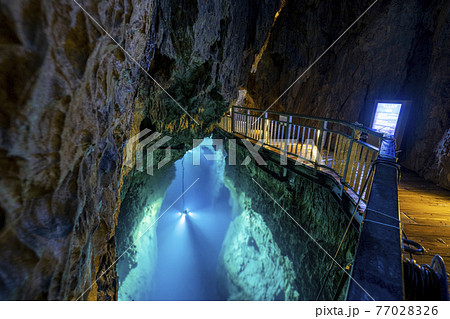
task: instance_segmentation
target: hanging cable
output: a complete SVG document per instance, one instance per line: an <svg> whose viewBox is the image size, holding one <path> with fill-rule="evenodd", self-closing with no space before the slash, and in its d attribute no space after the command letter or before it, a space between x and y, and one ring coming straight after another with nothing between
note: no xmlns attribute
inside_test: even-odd
<svg viewBox="0 0 450 319"><path fill-rule="evenodd" d="M182 166L182 193L180 194L184 194L185 190L184 177L185 170L184 172L184 156L183 156L181 164ZM185 210L185 199L183 195L182 197L182 204L183 204L182 209L183 213Z"/></svg>

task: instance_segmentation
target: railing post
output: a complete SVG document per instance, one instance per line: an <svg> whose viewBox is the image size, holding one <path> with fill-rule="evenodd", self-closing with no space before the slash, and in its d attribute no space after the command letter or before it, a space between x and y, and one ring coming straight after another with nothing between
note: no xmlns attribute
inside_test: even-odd
<svg viewBox="0 0 450 319"><path fill-rule="evenodd" d="M320 161L319 158L321 158L321 154L323 145L323 139L325 126L325 122L323 121L321 121L319 132L318 142L316 147L317 151L316 157L315 160L315 166L317 166L318 165Z"/></svg>
<svg viewBox="0 0 450 319"><path fill-rule="evenodd" d="M286 153L287 153L289 149L289 145L288 143L290 139L291 134L291 130L292 116L289 116L288 118L288 122L286 122L286 126L285 141L286 145L285 147Z"/></svg>
<svg viewBox="0 0 450 319"><path fill-rule="evenodd" d="M284 121L285 127L286 125L283 138L284 140L284 146L282 151L281 160L281 165L287 165L288 149L288 137L290 137L290 131L292 120L292 116L289 116L287 120ZM280 149L281 151L281 146Z"/></svg>
<svg viewBox="0 0 450 319"><path fill-rule="evenodd" d="M265 137L266 125L268 114L266 111L264 114L262 129L263 130L262 135L262 145L264 148L265 141Z"/></svg>
<svg viewBox="0 0 450 319"><path fill-rule="evenodd" d="M352 134L351 139L349 144L348 153L346 159L343 175L341 179L341 181L344 185L346 182L346 177L348 169L350 158L355 137L355 129L352 129Z"/></svg>
<svg viewBox="0 0 450 319"><path fill-rule="evenodd" d="M235 131L235 120L234 118L235 110L234 106L232 106L231 113L231 133L233 133L234 135Z"/></svg>
<svg viewBox="0 0 450 319"><path fill-rule="evenodd" d="M245 131L245 137L248 137L248 121L250 110L247 110L246 115Z"/></svg>

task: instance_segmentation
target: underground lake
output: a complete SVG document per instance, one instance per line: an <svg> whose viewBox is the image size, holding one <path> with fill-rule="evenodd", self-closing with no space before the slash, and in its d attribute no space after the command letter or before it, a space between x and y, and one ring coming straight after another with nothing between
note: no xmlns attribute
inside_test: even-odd
<svg viewBox="0 0 450 319"><path fill-rule="evenodd" d="M250 154L245 148L238 146L236 152L237 165L230 165L227 152L229 148L213 145L211 138L206 138L200 145L188 151L183 156L152 176L135 170L130 174L123 191L123 200L117 228L117 247L119 259L117 264L119 300L313 300L320 288L323 275L331 260L319 247L334 248L345 225L345 215L339 212L337 205L328 191L300 176L292 175L289 183L280 183L267 171L280 169L270 162L267 169L258 168L254 162L245 160ZM257 179L300 220L309 220L305 227L315 238L310 237L292 221L289 215L273 203L272 196L259 189ZM343 277L340 269L334 269L322 297L329 300L336 292L337 282ZM351 241L345 241L345 252L340 261L351 259L354 247ZM338 218L328 218L337 213Z"/></svg>

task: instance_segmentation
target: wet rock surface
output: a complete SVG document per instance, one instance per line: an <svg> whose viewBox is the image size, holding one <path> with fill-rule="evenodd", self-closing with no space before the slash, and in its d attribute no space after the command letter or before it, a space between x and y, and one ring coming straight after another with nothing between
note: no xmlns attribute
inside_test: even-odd
<svg viewBox="0 0 450 319"><path fill-rule="evenodd" d="M224 241L218 267L219 281L218 285L222 290L223 297L228 300L297 300L299 295L294 288L295 273L292 264L288 258L282 255L280 250L274 240L270 230L259 214L247 209L234 219L231 223Z"/></svg>
<svg viewBox="0 0 450 319"><path fill-rule="evenodd" d="M132 269L136 267L138 253L136 249L137 241L147 240L153 247L154 251L147 257L153 261L147 264L154 264L157 257L156 233L157 223L157 217L167 189L175 176L175 166L169 165L163 170L159 170L154 176L150 176L144 172L140 172L133 169L126 177L121 190L121 198L123 198L121 205L121 211L118 217L118 223L116 230L117 253L121 256L121 260L117 264L117 271L118 279L120 284L124 283ZM146 278L141 279L151 282L153 269L149 269ZM131 300L134 296L126 296ZM142 238L144 232L148 234Z"/></svg>
<svg viewBox="0 0 450 319"><path fill-rule="evenodd" d="M99 274L106 272L82 298L113 300L117 295L115 268L111 266L115 256L115 244L114 233L123 148L132 126L138 69L123 53L86 15L73 1L1 1L1 51L0 58L1 72L0 161L1 179L0 186L2 226L0 230L0 299L77 299L89 288ZM149 29L148 16L153 1L80 1L87 11L120 43L138 60L142 58Z"/></svg>

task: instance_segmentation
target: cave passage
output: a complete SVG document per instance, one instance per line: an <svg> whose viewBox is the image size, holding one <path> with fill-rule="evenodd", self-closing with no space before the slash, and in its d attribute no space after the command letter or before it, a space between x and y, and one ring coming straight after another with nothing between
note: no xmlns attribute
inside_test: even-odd
<svg viewBox="0 0 450 319"><path fill-rule="evenodd" d="M119 283L119 300L219 300L227 298L218 294L217 279L217 263L223 240L231 220L230 192L224 185L223 180L225 160L223 153L203 144L195 150L188 151L183 158L175 162L176 173L175 178L169 187L158 214L159 217L167 210L157 223L156 236L151 237L151 231L135 243L136 249L136 266L123 283ZM183 165L184 167L184 184L186 189L199 177L198 181L184 196L185 207L183 207L183 199L179 199L168 211L167 209L182 193ZM196 150L201 152L201 160L200 165L193 165L193 155ZM216 154L218 161L205 160L205 153ZM189 209L189 215L181 214L185 209ZM153 250L157 247L156 259Z"/></svg>

